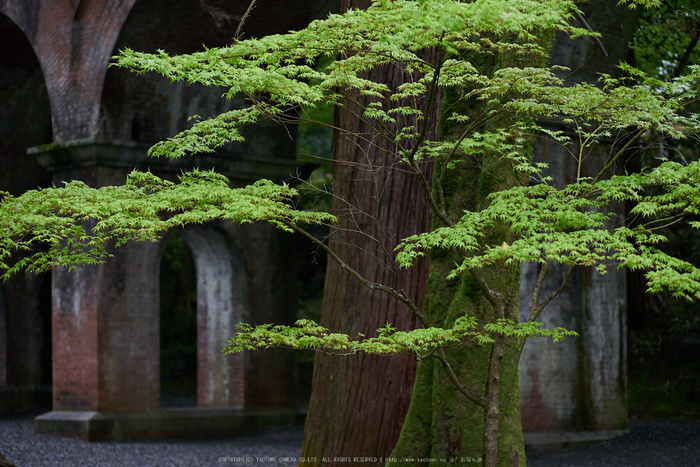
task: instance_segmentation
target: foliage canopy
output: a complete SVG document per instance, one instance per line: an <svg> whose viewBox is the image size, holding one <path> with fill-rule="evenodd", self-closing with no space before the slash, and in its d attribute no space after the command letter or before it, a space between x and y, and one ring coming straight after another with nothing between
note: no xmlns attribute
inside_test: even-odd
<svg viewBox="0 0 700 467"><path fill-rule="evenodd" d="M448 0L375 2L368 10L355 10L310 24L305 30L243 41L189 55L147 54L124 49L113 64L142 73L154 71L172 80L223 87L225 99L243 93L247 105L208 119L195 116L192 127L150 148L150 156L174 158L211 150L242 138L236 129L268 118L284 124L300 121L293 112L325 103L337 105L359 104L358 96L376 97L356 116L370 123L375 132L371 144L389 143L396 158L421 179L435 215L445 223L443 227L405 239L397 249L397 263L409 268L417 257L434 248L458 250L465 255L446 279L499 262L558 262L573 266L596 265L602 273L611 265L647 270L650 291L666 290L684 298L700 297L700 272L691 264L668 256L654 246L665 239L655 231L660 224L699 213L698 162L683 166L672 162L633 175L602 177L645 132L654 131L678 139L696 135L699 119L683 110L697 99L699 67L691 67L688 74L665 83L622 63L623 79L603 75L598 86L587 83L565 87L556 74L561 68L504 67L487 76L469 56L547 54L539 42L539 30L561 30L573 37L597 34L568 24L578 11L573 1L483 0L464 4ZM267 221L284 230L301 230L301 224L334 222L332 214L294 210L289 203L299 193L291 187L263 181L242 189L231 189L222 175L197 170L181 175L179 184L165 181L152 174L133 171L125 185L93 189L80 182L66 183L64 187L30 191L16 198L4 193L0 210L0 267L7 270L4 277L23 269L40 272L56 266L75 266L103 261L110 256L106 244L159 239L159 234L173 227L221 218L237 222ZM490 203L457 219L448 219L441 196L441 176L432 183L424 177L424 167L434 159L447 172L463 158L478 158L487 153L512 161L514 169L536 183L490 194ZM561 189L520 148L536 135L565 146L579 165L579 179ZM460 95L446 110L446 125L459 129L456 138L429 142L425 134L436 122L428 120L424 106L449 89ZM580 168L592 147L613 140L606 168L594 180L580 178ZM395 90L368 78L363 72L388 64L400 67L407 80ZM637 202L632 213L648 220L631 229L605 212L605 206L624 201ZM512 244L492 245L483 242L489 228L504 221L518 237ZM512 116L509 127L488 128L487 123L503 113ZM478 115L459 110L462 103L484 102ZM313 66L319 56L335 56L336 60L320 71ZM15 250L35 251L11 266L7 261ZM561 121L568 130L550 130L547 121ZM379 100L388 97L398 105L385 110ZM432 61L420 53L427 49L440 51ZM308 323L300 323L299 329L309 331ZM308 347L307 340L291 346Z"/></svg>

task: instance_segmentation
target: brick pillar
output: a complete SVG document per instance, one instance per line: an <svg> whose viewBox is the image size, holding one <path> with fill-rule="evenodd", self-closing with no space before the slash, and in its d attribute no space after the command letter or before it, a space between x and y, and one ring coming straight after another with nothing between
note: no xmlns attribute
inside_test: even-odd
<svg viewBox="0 0 700 467"><path fill-rule="evenodd" d="M71 409L78 410L98 410L98 323L97 310L99 282L98 275L99 266L88 266L67 274L65 268L55 268L52 273L52 341L53 377L53 410Z"/></svg>
<svg viewBox="0 0 700 467"><path fill-rule="evenodd" d="M159 409L159 357L158 334L159 304L158 286L160 246L152 243L130 243L112 251L114 256L102 264L83 267L68 273L66 268L54 268L52 275L53 395L54 410L113 411ZM52 171L55 185L60 186L63 180L82 180L93 187L123 184L129 170L146 158L146 147L133 143L98 142L93 140L82 140L29 149L29 154L37 156L40 164Z"/></svg>
<svg viewBox="0 0 700 467"><path fill-rule="evenodd" d="M284 233L265 223L256 223L251 225L228 225L229 234L236 243L245 267L248 297L248 307L249 313L245 321L252 325L269 324L293 324L296 318L296 278L294 272L297 266L293 235ZM297 380L297 352L286 349L266 349L255 352L246 352L246 383L245 400L246 408L291 407L298 407Z"/></svg>
<svg viewBox="0 0 700 467"><path fill-rule="evenodd" d="M90 410L94 411L155 410L159 408L159 367L158 322L159 303L158 288L158 245L146 243L133 243L115 250L114 257L104 264L86 267L67 273L65 268L55 268L53 274L53 370L54 410Z"/></svg>

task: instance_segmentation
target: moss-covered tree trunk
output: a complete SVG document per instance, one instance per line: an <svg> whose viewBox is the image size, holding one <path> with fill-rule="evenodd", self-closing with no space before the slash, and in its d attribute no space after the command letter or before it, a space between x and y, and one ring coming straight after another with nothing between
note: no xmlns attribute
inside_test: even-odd
<svg viewBox="0 0 700 467"><path fill-rule="evenodd" d="M419 362L411 402L399 440L388 465L441 465L445 462L467 465L525 465L524 443L520 421L519 386L517 362L513 357L517 346L515 340L496 335L494 344L484 347L464 346L446 351L442 360L432 358ZM460 276L450 282L444 278L463 258L460 252L431 251L430 270L424 309L427 319L434 325L452 326L457 318L467 315L476 317L480 326L498 319L518 320L520 273L519 265L498 265ZM461 157L439 182L443 168L439 160L436 165L434 183L441 185L447 218L457 221L465 210L479 211L488 204L488 194L525 183L528 179L514 170L512 163L498 154L484 154ZM544 57L508 56L499 55L490 57L465 57L488 74L507 66L545 66L547 61ZM446 123L447 111L458 96L445 95L440 138L455 140L461 129ZM507 247L514 239L506 224L492 230L484 242ZM484 124L484 130L507 126L513 123L510 116L504 114ZM475 120L483 111L484 102L470 101L457 104L471 106L470 110L460 109L463 113L471 112ZM453 382L447 372L446 365L450 366L462 386L472 392L475 400L468 399ZM553 34L541 34L541 44L551 48ZM432 228L443 227L445 223L436 217ZM497 458L487 455L487 451L495 452L497 447ZM531 147L522 147L523 151L531 151Z"/></svg>
<svg viewBox="0 0 700 467"><path fill-rule="evenodd" d="M484 408L467 399L450 380L442 364L433 358L419 362L410 406L398 444L391 457L400 460L395 465L439 465L445 462L455 462L459 465L480 465L484 456L484 429L486 418ZM446 281L445 277L460 259L458 253L450 254L434 251L430 256L430 272L425 303L425 314L431 322L452 326L457 318L466 315L477 316L480 325L496 320L495 309L482 293L480 287L471 275L465 274L452 281ZM486 201L486 195L492 191L509 187L522 182L507 163L492 155L479 160L465 159L446 178L444 191L448 207L448 215L457 216L463 209L476 209ZM499 465L525 465L524 448L520 423L517 373L512 388L508 384L517 368L513 361L512 343L506 343L500 370L500 399L504 400L510 389L509 405L498 409L505 412L498 436ZM462 385L481 397L487 396L489 367L494 346L480 347L462 347L446 352L448 361ZM503 312L506 319L518 319L520 266L502 266L482 270L481 275L491 289L503 296ZM510 234L505 229L493 232L489 242L512 242Z"/></svg>

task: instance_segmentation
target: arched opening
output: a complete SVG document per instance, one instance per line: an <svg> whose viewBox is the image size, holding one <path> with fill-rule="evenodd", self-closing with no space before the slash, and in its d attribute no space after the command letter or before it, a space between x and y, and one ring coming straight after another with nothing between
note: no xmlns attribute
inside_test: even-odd
<svg viewBox="0 0 700 467"><path fill-rule="evenodd" d="M0 15L0 189L18 195L30 189L49 186L51 182L51 175L38 164L35 156L27 155L27 148L52 142L51 112L47 89L40 65L32 47L18 26L5 15Z"/></svg>
<svg viewBox="0 0 700 467"><path fill-rule="evenodd" d="M160 398L161 408L174 407L197 407L197 277L194 259L191 250L175 231L166 240L160 263Z"/></svg>
<svg viewBox="0 0 700 467"><path fill-rule="evenodd" d="M191 226L169 234L163 247L160 265L160 362L161 408L186 407L243 407L245 386L244 360L242 355L231 356L220 354L235 330L235 326L245 318L245 280L240 260L225 233L211 226Z"/></svg>
<svg viewBox="0 0 700 467"><path fill-rule="evenodd" d="M197 272L197 404L200 407L244 406L245 382L244 360L241 354L232 356L220 354L236 330L235 326L244 320L246 305L246 283L241 261L229 238L224 232L211 225L200 226L196 225L183 229L181 237L191 248Z"/></svg>
<svg viewBox="0 0 700 467"><path fill-rule="evenodd" d="M167 79L154 73L141 75L116 67L107 69L101 98L99 130L101 138L152 144L172 136L192 125L189 116L197 115L208 118L244 105L243 99L236 97L230 101L221 98L226 89L196 84L172 83ZM138 0L133 6L116 41L113 55L124 49L154 53L161 49L172 55L202 51L206 47L222 47L231 43L241 19L249 5L249 1L211 0L185 1L181 0ZM304 27L315 12L314 2L298 2L290 0L259 0L240 31L243 38L258 37ZM246 141L227 146L224 152L231 156L251 158L294 158L294 146L289 143L289 129L272 123L262 123L263 131L241 129ZM209 164L221 169L221 163Z"/></svg>
<svg viewBox="0 0 700 467"><path fill-rule="evenodd" d="M0 190L17 196L30 189L50 186L52 176L40 166L34 156L27 155L27 148L52 142L51 110L44 77L38 60L31 45L20 28L7 16L0 14ZM0 385L19 386L25 395L25 399L0 403L0 410L33 410L50 405L50 385L52 381L51 348L51 291L50 274L17 274L0 285L0 336L5 336L0 342Z"/></svg>
<svg viewBox="0 0 700 467"><path fill-rule="evenodd" d="M127 70L111 67L106 74L100 109L100 132L105 138L149 143L153 143L174 135L188 126L187 118L192 115L210 116L229 110L233 104L221 99L222 89L198 85L188 86L183 83L171 84L168 79L153 73L138 75ZM237 21L246 9L247 2L204 0L199 1L141 0L134 4L121 31L112 53L116 54L127 47L137 51L152 52L162 49L171 54L191 53L203 50L203 44L209 47L227 46L235 32Z"/></svg>

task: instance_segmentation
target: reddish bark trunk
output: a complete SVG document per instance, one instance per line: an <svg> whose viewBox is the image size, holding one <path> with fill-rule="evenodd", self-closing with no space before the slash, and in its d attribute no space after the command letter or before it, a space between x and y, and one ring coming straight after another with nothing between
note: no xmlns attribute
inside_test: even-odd
<svg viewBox="0 0 700 467"><path fill-rule="evenodd" d="M408 270L399 270L393 259L393 248L405 237L428 230L430 226L430 213L422 191L415 177L401 170L401 165L391 155L349 135L361 134L372 140L373 131L348 111L352 105L336 112L336 122L345 132L334 135L335 158L334 169L334 212L339 218L338 228L331 238L331 246L339 256L368 280L404 290L413 301L422 306L428 270L427 260ZM380 458L390 454L398 438L410 400L416 363L411 356L380 357L362 354L350 357L340 357L317 354L314 369L313 386L302 451L303 465L331 465L340 464L335 457L377 457L376 465L384 465ZM360 333L370 337L387 322L400 330L414 329L418 324L409 308L381 292L369 290L330 261L327 272L321 324L333 332ZM405 76L399 67L386 66L372 72L372 79L386 83L392 90L404 82ZM342 8L366 8L370 2L345 0ZM350 206L342 200L347 200L363 212ZM397 105L386 100L385 107Z"/></svg>

